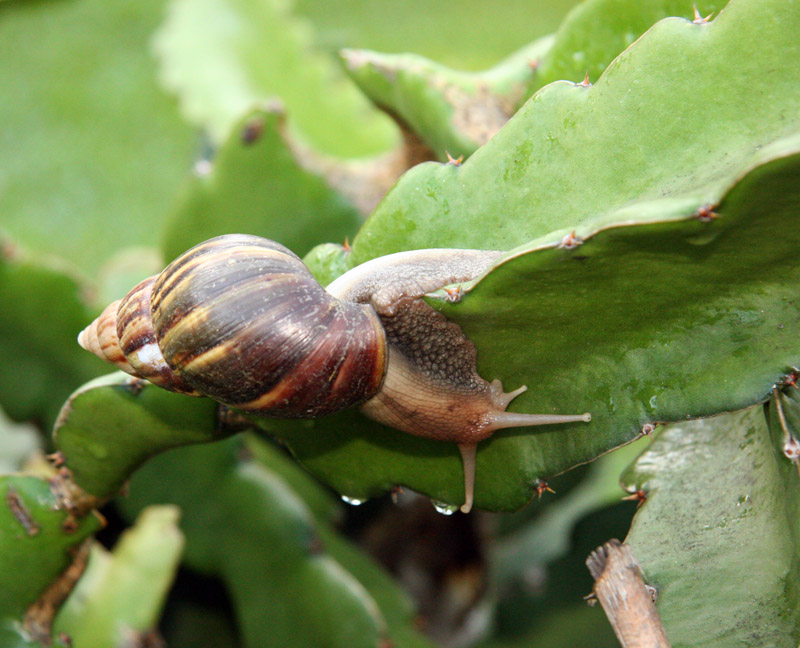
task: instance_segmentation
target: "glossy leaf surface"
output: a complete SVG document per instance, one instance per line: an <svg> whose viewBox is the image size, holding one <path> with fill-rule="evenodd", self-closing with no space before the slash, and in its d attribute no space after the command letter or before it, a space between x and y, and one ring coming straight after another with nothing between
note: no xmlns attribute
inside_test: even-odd
<svg viewBox="0 0 800 648"><path fill-rule="evenodd" d="M113 497L134 471L151 456L180 445L216 441L230 433L219 428L216 417L217 405L211 400L186 397L159 389L121 373L114 373L89 383L73 394L64 406L57 422L54 434L56 445L72 472L74 481L86 491L97 497Z"/></svg>
<svg viewBox="0 0 800 648"><path fill-rule="evenodd" d="M468 156L492 137L514 113L524 98L526 86L533 81L535 62L551 47L552 39L545 37L520 50L490 69L479 73L453 70L417 55L408 54L390 55L361 50L343 50L342 55L347 71L369 98L379 107L397 117L425 142L440 160L445 161L448 154L455 158Z"/></svg>
<svg viewBox="0 0 800 648"><path fill-rule="evenodd" d="M800 8L778 1L764 3L734 0L711 22L699 25L677 17L659 22L613 62L591 88L564 82L549 85L530 99L495 137L460 166L425 163L407 172L364 225L353 244L352 265L399 250L434 247L514 248L553 232L577 230L580 235L613 225L628 225L673 217L688 217L703 205L716 205L737 178L766 156L770 144L799 131L800 119L795 108L800 99L794 62L800 57ZM748 57L739 56L743 47L752 52Z"/></svg>
<svg viewBox="0 0 800 648"><path fill-rule="evenodd" d="M715 16L728 3L705 1L692 4L677 0L649 0L643 3L636 0L589 0L578 5L567 15L556 33L553 45L542 58L531 86L531 92L560 79L579 83L588 73L590 81L596 81L610 63L647 30L658 21L670 17L678 17L695 21L694 7L702 19Z"/></svg>
<svg viewBox="0 0 800 648"><path fill-rule="evenodd" d="M68 515L48 481L41 477L26 475L2 475L0 479L0 638L6 631L10 637L21 623L25 612L54 580L69 566L72 560L71 552L101 526L99 518L91 515L78 520L74 527L67 524Z"/></svg>
<svg viewBox="0 0 800 648"><path fill-rule="evenodd" d="M782 454L783 431L774 419L769 427L762 406L748 410L689 423L674 424L659 432L650 449L644 452L624 478L630 490L644 489L648 496L635 518L627 541L645 573L647 581L658 589L657 608L673 646L719 648L738 644L795 648L800 637L800 593L798 575L800 568L800 481L797 468ZM790 407L798 411L796 400Z"/></svg>
<svg viewBox="0 0 800 648"><path fill-rule="evenodd" d="M800 225L794 217L800 200L800 156L791 156L755 170L719 204L720 219L706 224L695 219L608 229L589 239L576 251L551 247L520 254L492 271L460 304L443 307L448 316L459 323L477 346L479 372L488 379L501 378L508 389L526 383L530 389L512 404L513 410L540 413L593 413L592 423L498 433L479 450L477 506L503 510L518 508L531 497L537 478L555 474L634 438L645 424L741 408L766 398L771 387L799 357L795 251L800 243ZM432 441L427 442L367 422L352 412L328 419L298 423L263 421L264 427L286 440L298 458L342 493L361 499L400 483L444 501L458 503L461 497L461 468L456 447Z"/></svg>
<svg viewBox="0 0 800 648"><path fill-rule="evenodd" d="M152 501L170 501L182 507L187 538L187 563L196 569L217 574L225 581L235 607L245 646L307 645L312 646L373 646L389 639L394 646L430 646L410 625L412 610L409 602L381 569L342 538L328 524L331 502L319 507L324 493L282 453L255 440L247 444L257 453L251 458L240 437L219 444L174 450L155 459L134 475L129 497L120 503L128 512ZM313 513L295 491L317 503ZM262 628L271 628L265 636Z"/></svg>
<svg viewBox="0 0 800 648"><path fill-rule="evenodd" d="M144 510L133 527L124 532L111 553L96 543L92 548L87 569L56 618L54 634L65 633L75 646L87 648L105 648L135 641L145 642L144 635L154 629L158 622L163 604L179 563L183 546L183 537L178 527L179 509L171 506L153 506Z"/></svg>

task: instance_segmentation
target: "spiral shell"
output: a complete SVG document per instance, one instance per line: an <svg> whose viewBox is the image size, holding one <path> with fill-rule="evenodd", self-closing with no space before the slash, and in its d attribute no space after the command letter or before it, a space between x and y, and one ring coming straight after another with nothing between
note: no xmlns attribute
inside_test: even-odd
<svg viewBox="0 0 800 648"><path fill-rule="evenodd" d="M226 235L204 242L177 258L159 276L143 281L121 301L110 306L79 338L81 345L126 371L177 392L204 395L236 408L279 417L302 418L328 414L365 401L379 391L386 369L386 340L379 318L369 306L338 300L326 293L296 255L275 242L249 235Z"/></svg>

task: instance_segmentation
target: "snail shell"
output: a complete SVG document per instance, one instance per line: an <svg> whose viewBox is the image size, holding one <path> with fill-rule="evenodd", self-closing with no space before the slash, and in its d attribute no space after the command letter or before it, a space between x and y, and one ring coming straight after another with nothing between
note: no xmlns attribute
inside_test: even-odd
<svg viewBox="0 0 800 648"><path fill-rule="evenodd" d="M475 278L487 270L503 253L477 250L420 250L381 257L355 268L323 289L296 255L276 242L237 233L211 239L182 254L159 275L141 282L123 299L113 303L79 336L79 344L125 371L173 391L194 395L204 395L235 408L283 418L314 418L358 404L367 416L392 427L422 437L455 442L462 453L465 479L465 513L471 509L477 443L501 428L590 420L590 415L538 415L505 412L506 407L525 387L505 394L500 381L486 382L476 371L476 349L460 328L419 298L442 286Z"/></svg>
<svg viewBox="0 0 800 648"><path fill-rule="evenodd" d="M78 338L81 345L110 361L124 371L171 390L194 395L205 395L229 406L286 418L314 418L363 402L378 392L386 369L386 338L376 313L366 305L339 301L324 291L299 258L283 246L255 236L229 235L203 242L171 263L160 275L142 281L125 298L113 304Z"/></svg>

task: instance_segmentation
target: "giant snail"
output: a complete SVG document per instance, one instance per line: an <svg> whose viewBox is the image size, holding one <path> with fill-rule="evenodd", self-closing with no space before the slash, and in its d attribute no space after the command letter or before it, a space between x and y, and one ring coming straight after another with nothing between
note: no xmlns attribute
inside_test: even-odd
<svg viewBox="0 0 800 648"><path fill-rule="evenodd" d="M498 429L591 420L589 415L536 415L505 412L508 405L526 386L505 394L500 381L487 382L476 373L476 349L460 328L420 298L446 285L473 279L487 270L504 253L491 251L444 249L416 250L377 258L347 272L323 289L298 257L280 244L255 236L235 234L210 239L185 252L158 275L142 281L123 298L111 304L78 336L80 345L128 373L172 391L208 397L236 409L280 418L314 418L356 405L372 419L412 435L457 443L462 455L465 484L464 513L472 508L477 444Z"/></svg>

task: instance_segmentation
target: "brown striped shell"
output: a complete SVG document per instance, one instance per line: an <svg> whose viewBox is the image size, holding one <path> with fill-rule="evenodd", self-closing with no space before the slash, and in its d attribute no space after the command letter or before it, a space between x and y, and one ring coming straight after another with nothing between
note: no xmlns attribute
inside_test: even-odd
<svg viewBox="0 0 800 648"><path fill-rule="evenodd" d="M122 300L111 305L79 337L81 345L127 372L174 391L207 396L233 407L278 417L299 418L322 416L365 401L379 391L386 369L386 341L380 321L370 306L337 300L324 291L298 257L278 243L249 235L226 235L204 242L175 259L160 275L143 281Z"/></svg>

